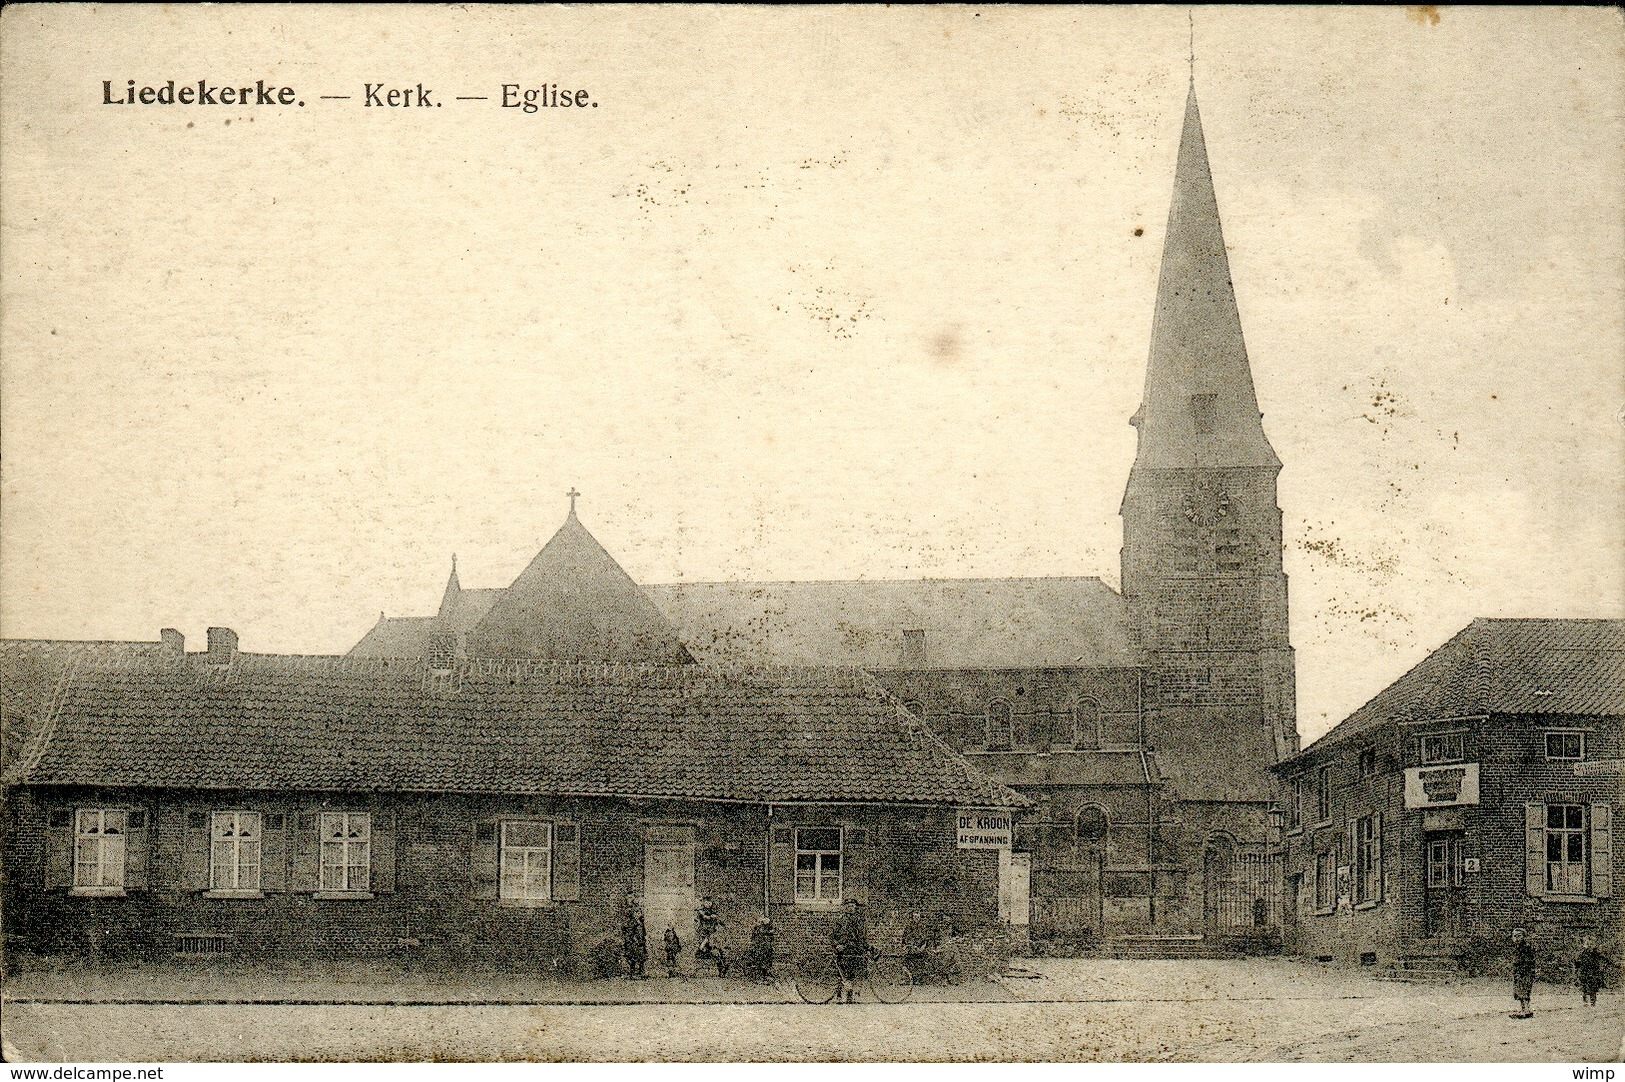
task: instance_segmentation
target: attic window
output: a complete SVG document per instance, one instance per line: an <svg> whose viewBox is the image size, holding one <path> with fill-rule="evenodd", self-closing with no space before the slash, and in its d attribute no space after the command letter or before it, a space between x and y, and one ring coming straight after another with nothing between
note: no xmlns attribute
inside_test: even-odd
<svg viewBox="0 0 1625 1082"><path fill-rule="evenodd" d="M1191 396L1191 409L1195 433L1203 435L1211 434L1215 431L1217 394L1200 394Z"/></svg>
<svg viewBox="0 0 1625 1082"><path fill-rule="evenodd" d="M1464 733L1460 731L1446 733L1423 735L1421 739L1421 760L1424 765L1443 764L1461 762L1465 759L1464 740Z"/></svg>

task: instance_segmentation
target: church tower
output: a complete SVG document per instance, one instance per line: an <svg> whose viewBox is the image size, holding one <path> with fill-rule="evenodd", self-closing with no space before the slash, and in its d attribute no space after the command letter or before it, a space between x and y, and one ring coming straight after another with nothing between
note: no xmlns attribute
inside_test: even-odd
<svg viewBox="0 0 1625 1082"><path fill-rule="evenodd" d="M1154 674L1158 719L1150 736L1161 759L1215 751L1249 776L1264 767L1253 758L1278 759L1297 750L1293 655L1288 636L1287 585L1282 566L1282 518L1276 495L1280 463L1263 429L1235 298L1193 82L1187 100L1159 282L1143 401L1131 422L1138 430L1137 453L1123 499L1122 584L1134 634Z"/></svg>

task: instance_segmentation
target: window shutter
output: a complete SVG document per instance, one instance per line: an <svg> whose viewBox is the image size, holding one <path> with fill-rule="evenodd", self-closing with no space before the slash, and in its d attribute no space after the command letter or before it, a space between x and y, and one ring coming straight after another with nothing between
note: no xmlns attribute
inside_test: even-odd
<svg viewBox="0 0 1625 1082"><path fill-rule="evenodd" d="M148 886L148 867L150 859L150 837L148 811L144 808L131 808L126 810L127 820L125 851L125 877L124 886L126 890L146 890Z"/></svg>
<svg viewBox="0 0 1625 1082"><path fill-rule="evenodd" d="M471 875L473 898L481 900L494 900L498 898L499 856L498 823L494 820L486 820L475 823L471 856Z"/></svg>
<svg viewBox="0 0 1625 1082"><path fill-rule="evenodd" d="M770 901L776 904L795 904L795 868L794 829L789 827L773 827L771 831L770 878Z"/></svg>
<svg viewBox="0 0 1625 1082"><path fill-rule="evenodd" d="M210 813L206 809L188 808L185 813L183 850L182 855L182 880L184 889L191 891L206 891L210 886Z"/></svg>
<svg viewBox="0 0 1625 1082"><path fill-rule="evenodd" d="M573 822L557 821L553 826L552 869L552 897L554 901L579 901L581 892L581 881L579 825Z"/></svg>
<svg viewBox="0 0 1625 1082"><path fill-rule="evenodd" d="M282 813L264 812L261 818L261 892L283 892L287 887L286 818Z"/></svg>
<svg viewBox="0 0 1625 1082"><path fill-rule="evenodd" d="M373 893L393 893L395 889L396 867L396 837L394 812L389 810L371 812L371 853L369 890Z"/></svg>
<svg viewBox="0 0 1625 1082"><path fill-rule="evenodd" d="M1545 824L1546 808L1543 803L1525 803L1526 877L1526 890L1528 894L1539 897L1545 894L1546 877L1545 854Z"/></svg>
<svg viewBox="0 0 1625 1082"><path fill-rule="evenodd" d="M53 807L47 811L45 884L46 888L66 888L71 886L73 877L74 813L72 807Z"/></svg>
<svg viewBox="0 0 1625 1082"><path fill-rule="evenodd" d="M1384 881L1385 875L1384 860L1383 815L1379 812L1373 816L1373 854L1374 900L1380 903L1384 897Z"/></svg>
<svg viewBox="0 0 1625 1082"><path fill-rule="evenodd" d="M1592 895L1599 899L1612 897L1611 806L1607 803L1599 803L1590 805L1591 835Z"/></svg>
<svg viewBox="0 0 1625 1082"><path fill-rule="evenodd" d="M293 836L292 843L288 847L292 854L290 890L296 892L316 892L319 888L319 816L315 810L300 813L289 821Z"/></svg>
<svg viewBox="0 0 1625 1082"><path fill-rule="evenodd" d="M842 860L843 884L843 899L854 899L861 904L868 905L867 867L869 854L868 831L862 828L848 828L843 831Z"/></svg>

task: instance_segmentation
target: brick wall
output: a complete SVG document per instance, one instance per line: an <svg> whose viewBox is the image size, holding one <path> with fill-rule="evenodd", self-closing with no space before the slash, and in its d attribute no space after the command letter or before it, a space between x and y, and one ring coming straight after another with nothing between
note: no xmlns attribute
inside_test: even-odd
<svg viewBox="0 0 1625 1082"><path fill-rule="evenodd" d="M1582 931L1597 931L1607 943L1621 937L1621 903L1617 885L1608 899L1558 900L1531 894L1526 883L1525 804L1553 802L1609 806L1616 818L1620 807L1619 777L1578 775L1572 764L1545 760L1544 732L1549 728L1575 727L1588 729L1587 759L1617 759L1621 756L1620 718L1564 718L1493 715L1488 718L1388 726L1319 751L1300 762L1306 776L1313 777L1322 765L1332 767L1333 803L1329 824L1316 825L1314 786L1308 786L1304 829L1286 835L1285 876L1301 876L1302 892L1288 946L1297 953L1353 963L1369 952L1382 963L1410 954L1438 951L1496 956L1515 927L1523 927L1541 950L1556 956L1570 956ZM1358 909L1340 904L1332 915L1314 913L1315 854L1337 846L1338 864L1348 864L1349 822L1376 810L1384 813L1384 898L1379 905ZM1479 764L1479 804L1433 810L1404 808L1404 769L1420 765L1420 734L1449 729L1464 729L1465 761ZM1429 925L1426 846L1429 826L1460 835L1462 860L1476 861L1479 871L1463 873L1454 933ZM1374 778L1358 777L1359 752L1370 747L1379 770ZM1625 856L1611 846L1614 884L1625 874Z"/></svg>
<svg viewBox="0 0 1625 1082"><path fill-rule="evenodd" d="M696 897L714 896L727 924L726 942L742 951L773 887L766 864L771 829L821 825L846 826L846 892L866 896L873 938L897 938L913 911L969 934L997 924L997 852L957 850L953 809L868 806L777 806L770 820L764 806L668 802L443 796L230 794L22 790L7 800L5 921L8 947L51 953L158 956L174 950L178 934L226 936L233 954L246 957L373 956L404 952L407 939L447 965L516 967L536 972L579 971L593 947L607 938L618 942L621 908L628 891L643 893L644 840L652 829L677 829L693 840ZM185 854L188 811L235 809L282 816L287 825L321 807L367 811L393 826L392 876L382 876L374 853L373 897L329 899L297 886L292 845L285 846L278 888L273 889L269 845L263 898L208 898ZM579 897L524 908L477 896L476 834L479 824L504 817L576 823L579 829ZM119 897L79 897L50 882L50 815L76 807L139 808L148 814L146 884ZM783 902L782 864L780 890L769 907L783 957L825 950L835 913ZM662 930L650 923L651 956L658 956ZM692 967L692 931L684 924L686 966Z"/></svg>

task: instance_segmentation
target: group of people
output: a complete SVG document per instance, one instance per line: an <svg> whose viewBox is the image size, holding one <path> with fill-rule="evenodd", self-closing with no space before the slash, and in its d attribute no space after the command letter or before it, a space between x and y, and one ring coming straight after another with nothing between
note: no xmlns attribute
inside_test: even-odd
<svg viewBox="0 0 1625 1082"><path fill-rule="evenodd" d="M1537 967L1536 952L1524 929L1518 927L1512 931L1513 993L1519 1007L1509 1015L1513 1018L1524 1019L1533 1017L1531 1002ZM1595 1007L1598 994L1605 984L1605 971L1611 963L1599 947L1598 936L1594 933L1587 933L1581 937L1580 948L1572 960L1575 978L1586 1004Z"/></svg>
<svg viewBox="0 0 1625 1082"><path fill-rule="evenodd" d="M695 915L696 942L694 956L697 965L708 964L715 966L718 977L728 977L732 964L722 938L726 926L713 897L704 897ZM648 936L642 904L636 895L628 894L623 912L622 925L622 953L630 979L647 978ZM742 960L742 971L748 979L763 982L772 980L776 945L776 932L770 920L763 916L752 929L749 946ZM679 976L683 942L674 924L668 924L663 934L666 976Z"/></svg>

